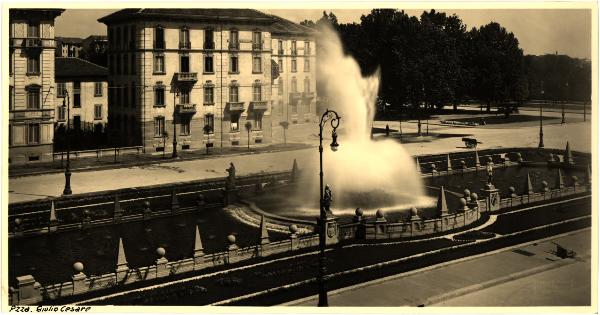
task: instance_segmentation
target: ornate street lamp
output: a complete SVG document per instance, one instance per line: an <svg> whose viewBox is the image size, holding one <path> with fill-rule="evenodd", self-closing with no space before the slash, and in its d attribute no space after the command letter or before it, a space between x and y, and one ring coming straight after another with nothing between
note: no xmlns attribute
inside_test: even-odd
<svg viewBox="0 0 600 315"><path fill-rule="evenodd" d="M177 145L176 126L176 121L177 117L176 106L177 108L176 101L176 97L180 96L179 95L179 92L175 89L174 94L173 92L174 97L173 110L173 147L172 158L177 158L178 154L177 153Z"/></svg>
<svg viewBox="0 0 600 315"><path fill-rule="evenodd" d="M65 91L65 97L63 100L63 107L66 107L67 111L67 120L66 137L65 137L67 149L67 161L65 171L65 186L63 191L63 195L71 195L72 193L70 182L71 175L70 168L70 143L69 139L70 121L70 100L69 96L68 91Z"/></svg>
<svg viewBox="0 0 600 315"><path fill-rule="evenodd" d="M326 270L325 254L326 232L326 221L327 211L329 211L329 205L331 201L331 194L328 186L327 189L327 197L324 196L323 177L323 129L326 122L329 121L333 129L332 134L332 142L330 145L332 151L337 151L338 147L336 130L339 125L341 117L334 111L327 109L320 119L319 128L319 139L320 175L320 211L319 234L319 250L320 248L319 259L318 286L319 301L318 299L318 306L328 306L327 292L325 284L326 280L325 276Z"/></svg>

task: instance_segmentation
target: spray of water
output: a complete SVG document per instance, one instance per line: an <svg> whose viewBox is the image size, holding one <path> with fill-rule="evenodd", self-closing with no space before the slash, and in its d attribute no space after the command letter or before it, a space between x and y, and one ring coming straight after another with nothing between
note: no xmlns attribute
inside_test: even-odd
<svg viewBox="0 0 600 315"><path fill-rule="evenodd" d="M414 162L402 146L394 140L384 140L372 141L371 136L372 123L375 113L375 102L378 92L380 79L379 70L369 77L363 77L358 64L352 57L345 55L338 34L331 30L325 29L321 32L318 68L319 79L327 93L328 101L328 108L337 111L342 118L338 130L338 140L340 147L336 153L329 150L331 127L328 123L324 130L324 136L329 139L324 140L324 157L325 183L331 186L334 197L332 211L336 214L348 214L353 212L356 207L365 207L367 211L375 211L379 208L388 209L403 209L412 205L423 206L432 204L431 198L426 197L423 184ZM304 200L318 200L318 177L314 176L315 172L310 172L311 181L317 181L311 188L305 187L299 193ZM309 166L311 170L318 170L318 164Z"/></svg>

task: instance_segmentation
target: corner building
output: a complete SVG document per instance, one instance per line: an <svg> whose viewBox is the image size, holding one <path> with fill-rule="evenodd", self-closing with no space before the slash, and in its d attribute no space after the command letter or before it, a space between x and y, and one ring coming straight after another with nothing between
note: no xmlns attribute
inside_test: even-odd
<svg viewBox="0 0 600 315"><path fill-rule="evenodd" d="M98 20L108 26L108 84L108 125L114 141L123 146L142 145L146 153L172 151L173 137L176 135L178 150L197 150L210 146L221 147L272 142L273 126L277 126L284 115L279 114L273 120L273 110L282 111L274 106L283 105L272 95L280 81L273 78L277 75L278 61L274 53L275 36L288 36L287 32L294 23L250 9L123 9ZM297 25L306 35L308 41L314 43L310 29ZM312 82L313 87L316 82L313 59ZM296 123L304 123L307 119L298 119ZM248 138L247 125L250 129ZM312 110L314 116L314 100Z"/></svg>
<svg viewBox="0 0 600 315"><path fill-rule="evenodd" d="M9 127L9 163L18 164L39 161L52 161L55 115L55 53L56 45L54 29L54 19L62 14L63 9L10 9L9 14Z"/></svg>

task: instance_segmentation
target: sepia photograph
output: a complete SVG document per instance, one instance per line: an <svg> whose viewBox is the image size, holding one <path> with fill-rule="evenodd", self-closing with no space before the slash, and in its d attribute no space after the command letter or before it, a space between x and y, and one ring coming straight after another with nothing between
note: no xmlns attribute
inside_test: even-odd
<svg viewBox="0 0 600 315"><path fill-rule="evenodd" d="M566 310L597 314L597 194L598 14L596 2L471 3L355 2L276 3L272 2L133 2L81 3L56 1L40 3L14 2L2 4L3 155L2 198L2 312L50 312L127 311L155 313L192 312L237 312L239 306L257 307L254 312L317 312L317 307L364 313L434 311L458 312L457 307L477 308L481 313L527 307L523 313Z"/></svg>

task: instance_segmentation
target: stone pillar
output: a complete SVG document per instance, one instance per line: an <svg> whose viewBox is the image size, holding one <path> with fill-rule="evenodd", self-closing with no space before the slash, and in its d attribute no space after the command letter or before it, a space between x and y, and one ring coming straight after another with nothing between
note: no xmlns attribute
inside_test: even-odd
<svg viewBox="0 0 600 315"><path fill-rule="evenodd" d="M459 211L466 212L469 210L468 204L466 199L464 197L460 197L459 200L460 206Z"/></svg>
<svg viewBox="0 0 600 315"><path fill-rule="evenodd" d="M530 195L534 194L534 192L531 181L529 172L527 175L525 187L525 194Z"/></svg>
<svg viewBox="0 0 600 315"><path fill-rule="evenodd" d="M378 239L383 238L387 238L387 220L384 213L380 208L376 213L375 228L375 238Z"/></svg>
<svg viewBox="0 0 600 315"><path fill-rule="evenodd" d="M23 232L24 228L22 224L23 223L21 218L20 217L16 217L14 221L14 226L13 230L14 236L18 237L23 236Z"/></svg>
<svg viewBox="0 0 600 315"><path fill-rule="evenodd" d="M113 219L115 223L120 222L123 214L123 211L120 206L119 194L117 191L115 194L114 202L114 206Z"/></svg>
<svg viewBox="0 0 600 315"><path fill-rule="evenodd" d="M297 235L298 230L297 226L294 224L293 224L289 226L290 234L290 250L294 250L297 249L299 244L298 239L298 233Z"/></svg>
<svg viewBox="0 0 600 315"><path fill-rule="evenodd" d="M143 218L144 220L148 220L151 219L152 215L152 212L150 207L150 203L147 199L145 202L144 200Z"/></svg>
<svg viewBox="0 0 600 315"><path fill-rule="evenodd" d="M564 187L564 182L561 169L559 167L558 169L556 181L556 188L559 189L563 189Z"/></svg>
<svg viewBox="0 0 600 315"><path fill-rule="evenodd" d="M72 277L73 289L73 295L84 293L88 291L88 287L86 283L86 276L83 272L84 266L81 262L76 262L73 266L74 270L78 273Z"/></svg>
<svg viewBox="0 0 600 315"><path fill-rule="evenodd" d="M40 283L36 282L32 275L26 275L15 278L17 279L17 284L18 300L13 302L14 305L29 305L36 304L42 301L42 297L40 291L41 286Z"/></svg>
<svg viewBox="0 0 600 315"><path fill-rule="evenodd" d="M411 229L411 236L415 235L415 231L419 231L419 222L421 219L419 215L418 214L418 210L416 207L412 207L410 211L411 213L410 221Z"/></svg>
<svg viewBox="0 0 600 315"><path fill-rule="evenodd" d="M227 238L229 244L227 248L227 263L234 263L238 261L239 259L238 252L239 248L236 244L236 238L233 234L229 234Z"/></svg>
<svg viewBox="0 0 600 315"><path fill-rule="evenodd" d="M489 183L491 184L486 185L486 187L481 190L483 195L485 199L486 198L487 211L492 212L492 211L496 211L500 209L500 201L499 190L495 188L494 184Z"/></svg>
<svg viewBox="0 0 600 315"><path fill-rule="evenodd" d="M49 227L48 231L52 233L57 231L58 227L58 222L56 214L55 205L53 200L51 203L50 215L49 222Z"/></svg>
<svg viewBox="0 0 600 315"><path fill-rule="evenodd" d="M355 211L355 216L353 218L353 222L360 223L363 219L363 210L361 208L357 208Z"/></svg>
<svg viewBox="0 0 600 315"><path fill-rule="evenodd" d="M479 156L478 151L475 147L475 166L477 170L480 166L481 166Z"/></svg>
<svg viewBox="0 0 600 315"><path fill-rule="evenodd" d="M328 211L325 218L325 229L326 233L325 238L325 245L327 246L339 243L339 237L337 221L339 219ZM317 220L318 228L320 228L321 220L319 217Z"/></svg>
<svg viewBox="0 0 600 315"><path fill-rule="evenodd" d="M446 201L445 193L444 188L445 187L441 186L439 194L436 208L437 212L437 217L441 217L448 214L448 209Z"/></svg>
<svg viewBox="0 0 600 315"><path fill-rule="evenodd" d="M196 197L196 202L197 210L201 210L204 209L205 205L205 199L203 194L202 193L198 193Z"/></svg>
<svg viewBox="0 0 600 315"><path fill-rule="evenodd" d="M298 165L296 159L294 159L292 168L291 173L290 182L295 182L297 180L298 172Z"/></svg>
<svg viewBox="0 0 600 315"><path fill-rule="evenodd" d="M159 258L156 261L156 277L158 278L167 276L171 273L167 266L168 260L164 257L166 253L165 249L161 247L157 248L156 252Z"/></svg>
<svg viewBox="0 0 600 315"><path fill-rule="evenodd" d="M468 201L468 207L474 209L475 209L479 207L478 200L478 196L476 193L472 193L469 200Z"/></svg>
<svg viewBox="0 0 600 315"><path fill-rule="evenodd" d="M568 141L567 140L566 149L565 147L564 163L568 165L575 165L572 153L570 149L570 146Z"/></svg>
<svg viewBox="0 0 600 315"><path fill-rule="evenodd" d="M201 236L199 232L199 228L200 227L196 226L195 233L195 240L193 257L194 259L194 270L200 269L204 262L204 256L203 245L201 240Z"/></svg>
<svg viewBox="0 0 600 315"><path fill-rule="evenodd" d="M171 195L171 212L172 214L176 214L179 210L179 205L176 188L173 188Z"/></svg>
<svg viewBox="0 0 600 315"><path fill-rule="evenodd" d="M118 251L118 255L116 273L117 282L120 282L126 279L127 275L129 271L128 264L125 253L122 238L119 238Z"/></svg>
<svg viewBox="0 0 600 315"><path fill-rule="evenodd" d="M261 216L260 231L260 236L259 243L261 246L268 245L270 242L267 227L267 223L264 215Z"/></svg>
<svg viewBox="0 0 600 315"><path fill-rule="evenodd" d="M452 170L451 160L449 154L447 154L447 171L449 174Z"/></svg>

